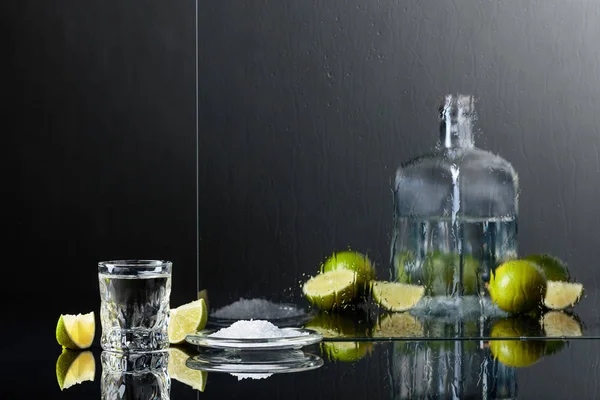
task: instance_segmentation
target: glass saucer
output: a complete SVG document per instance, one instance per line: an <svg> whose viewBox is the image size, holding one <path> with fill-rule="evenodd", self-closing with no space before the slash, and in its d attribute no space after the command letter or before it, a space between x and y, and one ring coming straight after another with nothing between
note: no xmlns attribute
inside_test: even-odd
<svg viewBox="0 0 600 400"><path fill-rule="evenodd" d="M211 337L210 335L218 331L213 329L205 330L187 336L186 341L193 345L217 349L240 350L268 350L297 349L320 342L323 338L321 334L311 329L297 328L283 328L287 333L292 332L297 335L293 336L272 338L254 338L250 339L238 338L233 338Z"/></svg>
<svg viewBox="0 0 600 400"><path fill-rule="evenodd" d="M222 372L234 374L245 374L257 376L267 374L286 373L306 371L316 369L322 366L325 363L321 357L298 350L274 350L252 351L253 352L208 349L193 357L189 358L186 362L186 366L192 369L201 370L209 372Z"/></svg>

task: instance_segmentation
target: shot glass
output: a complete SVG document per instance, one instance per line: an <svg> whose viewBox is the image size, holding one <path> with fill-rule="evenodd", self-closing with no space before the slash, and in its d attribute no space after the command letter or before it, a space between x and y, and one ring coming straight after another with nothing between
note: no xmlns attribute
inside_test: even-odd
<svg viewBox="0 0 600 400"><path fill-rule="evenodd" d="M170 400L171 379L168 373L168 367L169 355L167 351L144 353L120 353L105 351L101 354L102 375L101 380L101 399L111 400L115 399L146 400Z"/></svg>
<svg viewBox="0 0 600 400"><path fill-rule="evenodd" d="M101 341L101 346L104 350L118 352L147 352L164 350L169 347L168 328L170 308L171 276L172 263L168 261L150 260L119 260L102 262L98 263L99 273L99 283L101 302L101 310L100 314L102 330Z"/></svg>

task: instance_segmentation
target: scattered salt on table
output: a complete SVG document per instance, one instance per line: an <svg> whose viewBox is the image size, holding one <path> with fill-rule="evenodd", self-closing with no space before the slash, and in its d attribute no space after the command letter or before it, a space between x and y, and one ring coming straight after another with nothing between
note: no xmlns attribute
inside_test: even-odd
<svg viewBox="0 0 600 400"><path fill-rule="evenodd" d="M308 332L300 332L290 329L281 329L268 321L262 320L242 320L237 321L227 328L223 328L209 335L210 337L244 339L254 339L281 338L303 336L308 335Z"/></svg>
<svg viewBox="0 0 600 400"><path fill-rule="evenodd" d="M247 299L242 298L234 302L215 311L211 314L213 317L227 319L264 319L268 320L284 318L291 318L304 316L305 312L290 305L276 303L263 299Z"/></svg>

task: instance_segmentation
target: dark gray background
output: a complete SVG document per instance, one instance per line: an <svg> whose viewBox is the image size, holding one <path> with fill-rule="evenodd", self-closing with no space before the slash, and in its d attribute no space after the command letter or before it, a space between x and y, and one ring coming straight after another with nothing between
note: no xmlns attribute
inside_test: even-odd
<svg viewBox="0 0 600 400"><path fill-rule="evenodd" d="M600 187L600 135L598 119L600 84L600 3L589 1L379 1L224 1L202 2L199 17L199 133L200 285L214 289L218 304L243 296L287 297L296 292L303 273L314 273L325 256L348 247L369 253L378 266L378 277L388 277L388 252L392 218L391 180L398 164L433 148L438 137L437 105L444 93L470 93L479 97L476 144L510 160L520 174L520 255L547 251L569 262L574 277L589 285L595 285L596 267L587 258L600 244L596 229L600 221L596 206Z"/></svg>
<svg viewBox="0 0 600 400"><path fill-rule="evenodd" d="M196 290L196 183L200 193L200 285L209 289L216 303L245 295L273 294L280 298L331 251L349 246L370 253L380 266L379 277L385 277L391 216L390 179L398 163L431 148L437 138L436 99L446 92L470 92L480 97L478 145L507 157L520 172L520 252L549 251L567 260L575 276L593 289L596 285L599 214L596 206L600 183L600 136L596 119L600 81L599 10L596 1L453 2L327 1L199 2L199 178L196 182L194 3L128 0L54 1L8 0L0 3L2 54L4 163L3 216L7 230L3 244L5 313L1 340L29 352L12 352L4 365L22 372L45 357L37 354L36 344L52 346L57 315L98 309L96 261L122 257L168 258L175 262L173 304L190 300ZM523 382L547 382L564 375L566 361L588 359L595 342L583 342L550 362L519 372ZM594 362L572 370L569 386L546 385L548 398L594 398L595 387L579 386L593 372ZM30 375L19 374L22 380L4 380L14 391L31 384ZM55 355L31 374L51 377ZM537 398L544 388L538 385L524 387L522 398Z"/></svg>
<svg viewBox="0 0 600 400"><path fill-rule="evenodd" d="M118 258L155 258L172 260L174 264L172 305L178 305L196 297L196 246L195 5L193 1L167 3L160 1L33 1L9 0L0 3L3 50L3 127L5 172L10 183L4 186L4 220L8 229L3 248L6 259L3 288L11 304L5 312L28 324L48 322L50 338L60 313L83 313L99 309L97 261ZM36 334L23 328L23 335Z"/></svg>

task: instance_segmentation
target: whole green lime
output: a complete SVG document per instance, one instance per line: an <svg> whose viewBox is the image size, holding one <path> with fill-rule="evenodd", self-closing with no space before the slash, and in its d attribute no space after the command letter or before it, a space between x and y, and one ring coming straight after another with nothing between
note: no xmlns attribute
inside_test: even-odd
<svg viewBox="0 0 600 400"><path fill-rule="evenodd" d="M497 267L491 275L488 288L492 302L498 305L498 307L507 312L517 314L522 314L530 312L535 308L541 305L546 293L547 281L545 274L536 264L525 260L511 260Z"/></svg>
<svg viewBox="0 0 600 400"><path fill-rule="evenodd" d="M526 317L509 317L497 321L492 327L490 336L493 338L489 343L489 347L493 357L505 365L517 368L527 367L536 363L546 354L546 349L545 342L539 339L515 340L516 337L532 336L534 337L538 336L541 329L534 319Z"/></svg>
<svg viewBox="0 0 600 400"><path fill-rule="evenodd" d="M328 258L321 266L321 273L337 270L344 269L353 271L357 273L358 280L357 284L368 282L375 278L375 270L374 265L366 255L359 252L351 251L343 251L341 252L337 252Z"/></svg>
<svg viewBox="0 0 600 400"><path fill-rule="evenodd" d="M421 280L415 279L413 281L413 274L410 273L415 267L416 258L414 252L404 250L396 253L394 256L393 262L396 274L396 280L401 283L412 284L422 284Z"/></svg>
<svg viewBox="0 0 600 400"><path fill-rule="evenodd" d="M564 281L566 282L570 280L570 275L565 262L564 262L558 258L548 254L534 254L526 257L525 260L533 262L537 265L543 270L546 275L547 280L554 281Z"/></svg>

